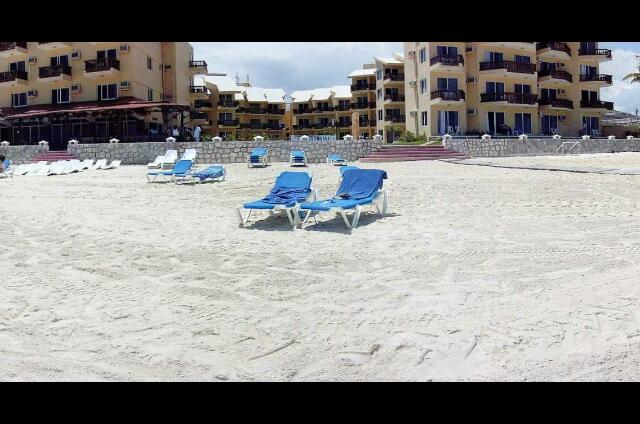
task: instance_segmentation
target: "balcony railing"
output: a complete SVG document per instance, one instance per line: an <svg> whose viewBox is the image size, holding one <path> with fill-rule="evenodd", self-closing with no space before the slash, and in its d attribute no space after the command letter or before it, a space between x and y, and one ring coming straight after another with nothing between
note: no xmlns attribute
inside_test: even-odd
<svg viewBox="0 0 640 424"><path fill-rule="evenodd" d="M586 75L580 75L580 82L589 82L593 81L598 82L604 82L608 84L612 84L612 75L600 74L588 74Z"/></svg>
<svg viewBox="0 0 640 424"><path fill-rule="evenodd" d="M438 55L431 58L430 61L430 65L434 65L438 63L447 66L453 66L464 65L464 59L462 55Z"/></svg>
<svg viewBox="0 0 640 424"><path fill-rule="evenodd" d="M481 102L505 102L513 104L522 104L535 105L537 98L537 94L527 93L481 93Z"/></svg>
<svg viewBox="0 0 640 424"><path fill-rule="evenodd" d="M307 108L300 108L298 109L293 109L293 113L296 114L300 114L311 113L312 111L311 109Z"/></svg>
<svg viewBox="0 0 640 424"><path fill-rule="evenodd" d="M206 61L189 61L189 66L190 68L203 67L207 67L207 65Z"/></svg>
<svg viewBox="0 0 640 424"><path fill-rule="evenodd" d="M372 119L368 120L360 120L359 122L359 126L362 127L375 127L376 125L376 120Z"/></svg>
<svg viewBox="0 0 640 424"><path fill-rule="evenodd" d="M245 113L257 115L258 114L267 114L267 109L265 108L238 108L237 112L240 113Z"/></svg>
<svg viewBox="0 0 640 424"><path fill-rule="evenodd" d="M338 121L338 127L348 127L352 126L352 123L349 119L349 121Z"/></svg>
<svg viewBox="0 0 640 424"><path fill-rule="evenodd" d="M480 62L480 71L492 70L499 69L506 69L507 72L520 73L534 74L536 71L536 65L534 64L517 62L513 61L491 61L487 62Z"/></svg>
<svg viewBox="0 0 640 424"><path fill-rule="evenodd" d="M19 71L15 70L13 71L1 72L0 75L0 83L8 82L13 81L17 79L26 80L28 80L28 73L25 71Z"/></svg>
<svg viewBox="0 0 640 424"><path fill-rule="evenodd" d="M262 130L267 129L268 125L267 123L241 123L240 126L241 129Z"/></svg>
<svg viewBox="0 0 640 424"><path fill-rule="evenodd" d="M194 108L212 108L212 102L204 101L195 101L194 104Z"/></svg>
<svg viewBox="0 0 640 424"><path fill-rule="evenodd" d="M540 98L538 102L539 106L547 106L565 108L569 109L573 109L573 104L572 100L555 98L551 99L542 97L544 98Z"/></svg>
<svg viewBox="0 0 640 424"><path fill-rule="evenodd" d="M239 106L239 102L237 101L218 101L217 105L221 107L225 107L228 108L237 107Z"/></svg>
<svg viewBox="0 0 640 424"><path fill-rule="evenodd" d="M233 127L238 126L238 122L240 122L236 119L234 120L218 120L217 122L218 126L229 126Z"/></svg>
<svg viewBox="0 0 640 424"><path fill-rule="evenodd" d="M438 99L449 101L456 101L465 100L465 92L462 90L449 90L442 89L438 90L431 91L431 100Z"/></svg>
<svg viewBox="0 0 640 424"><path fill-rule="evenodd" d="M383 78L384 80L397 81L403 81L406 79L405 78L404 74L398 73L399 74L388 73L390 74L385 74Z"/></svg>
<svg viewBox="0 0 640 424"><path fill-rule="evenodd" d="M613 102L602 101L598 100L594 101L588 100L590 101L581 100L580 103L580 107L583 108L598 108L602 109L603 108L609 110L613 110L614 105Z"/></svg>
<svg viewBox="0 0 640 424"><path fill-rule="evenodd" d="M206 86L189 86L189 91L190 93L205 94L208 92Z"/></svg>
<svg viewBox="0 0 640 424"><path fill-rule="evenodd" d="M361 103L356 102L355 103L351 103L351 109L362 109L375 108L376 106L375 102L359 102Z"/></svg>
<svg viewBox="0 0 640 424"><path fill-rule="evenodd" d="M604 56L610 59L611 57L611 50L609 49L597 49L590 48L586 49L579 49L579 55L582 56Z"/></svg>
<svg viewBox="0 0 640 424"><path fill-rule="evenodd" d="M544 70L538 71L538 78L544 77L547 76L551 76L551 78L558 79L563 79L569 82L572 82L572 75L568 72L561 70L556 70Z"/></svg>
<svg viewBox="0 0 640 424"><path fill-rule="evenodd" d="M324 112L335 111L335 108L332 106L320 106L322 107L317 107L313 108L313 112Z"/></svg>
<svg viewBox="0 0 640 424"><path fill-rule="evenodd" d="M536 46L536 50L542 50L548 48L552 50L561 51L567 53L570 57L571 55L571 50L569 46L565 43L563 42L539 42Z"/></svg>
<svg viewBox="0 0 640 424"><path fill-rule="evenodd" d="M404 123L406 120L406 119L405 115L385 115L384 120L386 122L400 123Z"/></svg>
<svg viewBox="0 0 640 424"><path fill-rule="evenodd" d="M284 109L274 109L268 108L267 111L268 114L277 115L284 115L285 111Z"/></svg>
<svg viewBox="0 0 640 424"><path fill-rule="evenodd" d="M351 86L351 90L352 92L357 91L362 91L375 90L377 84L373 83L371 84L352 84Z"/></svg>
<svg viewBox="0 0 640 424"><path fill-rule="evenodd" d="M296 130L306 129L310 129L312 128L311 124L296 124L298 125L293 125L293 129Z"/></svg>
<svg viewBox="0 0 640 424"><path fill-rule="evenodd" d="M191 112L190 115L192 119L196 120L204 120L208 119L208 114L203 112Z"/></svg>
<svg viewBox="0 0 640 424"><path fill-rule="evenodd" d="M331 128L332 126L330 122L321 123L323 122L319 123L317 123L311 124L311 128L316 129Z"/></svg>
<svg viewBox="0 0 640 424"><path fill-rule="evenodd" d="M112 58L98 58L100 59L85 60L85 72L89 73L94 72L108 71L113 68L119 70L120 68L120 64L119 60Z"/></svg>
<svg viewBox="0 0 640 424"><path fill-rule="evenodd" d="M286 127L285 126L284 124L267 124L267 130L275 131L282 130Z"/></svg>
<svg viewBox="0 0 640 424"><path fill-rule="evenodd" d="M405 96L403 95L397 95L391 94L389 95L385 95L384 98L385 101L389 100L390 101L404 102L405 100Z"/></svg>
<svg viewBox="0 0 640 424"><path fill-rule="evenodd" d="M349 104L343 104L335 107L335 110L340 111L347 111L351 109L351 105Z"/></svg>
<svg viewBox="0 0 640 424"><path fill-rule="evenodd" d="M51 65L53 66L39 67L39 78L47 78L56 77L60 76L65 75L71 76L72 72L70 66L64 65Z"/></svg>
<svg viewBox="0 0 640 424"><path fill-rule="evenodd" d="M3 51L12 50L19 47L20 48L27 49L27 42L0 42L0 51Z"/></svg>

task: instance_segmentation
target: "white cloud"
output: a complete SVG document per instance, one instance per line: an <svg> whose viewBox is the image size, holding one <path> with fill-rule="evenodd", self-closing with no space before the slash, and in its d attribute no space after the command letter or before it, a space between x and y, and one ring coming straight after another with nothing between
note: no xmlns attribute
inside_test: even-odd
<svg viewBox="0 0 640 424"><path fill-rule="evenodd" d="M207 60L209 72L221 72L233 77L237 74L243 82L248 74L253 85L268 88L282 88L288 93L294 91L349 84L348 74L366 63L372 63L374 56L390 56L394 53L401 53L404 44L400 42L215 42L209 43L193 42L195 60Z"/></svg>
<svg viewBox="0 0 640 424"><path fill-rule="evenodd" d="M600 72L604 74L611 74L613 77L613 83L611 87L606 87L601 90L601 99L608 101L614 101L614 109L630 113L635 113L636 108L640 109L640 83L632 84L626 81L622 81L623 77L632 72L638 72L638 60L636 57L637 53L630 50L616 49L612 51L612 60L601 64L600 68Z"/></svg>

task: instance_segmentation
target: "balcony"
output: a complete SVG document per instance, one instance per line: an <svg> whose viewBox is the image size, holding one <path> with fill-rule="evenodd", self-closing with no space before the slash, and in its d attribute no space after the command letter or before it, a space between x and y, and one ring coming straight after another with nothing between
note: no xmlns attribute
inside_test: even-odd
<svg viewBox="0 0 640 424"><path fill-rule="evenodd" d="M239 126L240 129L260 130L264 130L267 129L268 125L267 123L240 123Z"/></svg>
<svg viewBox="0 0 640 424"><path fill-rule="evenodd" d="M283 124L267 124L267 125L266 129L270 131L280 131L285 129L285 125Z"/></svg>
<svg viewBox="0 0 640 424"><path fill-rule="evenodd" d="M351 104L349 103L345 104L342 104L335 107L335 110L338 111L350 111L351 109Z"/></svg>
<svg viewBox="0 0 640 424"><path fill-rule="evenodd" d="M209 92L206 86L189 86L189 93L190 93L192 97L201 98L208 98L209 94Z"/></svg>
<svg viewBox="0 0 640 424"><path fill-rule="evenodd" d="M84 73L85 77L94 79L101 78L115 77L120 75L120 64L119 60L111 58L100 58L102 59L85 60L85 69Z"/></svg>
<svg viewBox="0 0 640 424"><path fill-rule="evenodd" d="M237 109L237 113L242 113L256 115L266 115L269 111L265 108L250 108L242 107Z"/></svg>
<svg viewBox="0 0 640 424"><path fill-rule="evenodd" d="M373 102L357 102L355 103L351 103L350 107L353 110L371 109L375 109L377 103Z"/></svg>
<svg viewBox="0 0 640 424"><path fill-rule="evenodd" d="M71 67L66 65L51 65L53 66L39 67L39 80L46 82L68 81L72 81L72 74Z"/></svg>
<svg viewBox="0 0 640 424"><path fill-rule="evenodd" d="M590 48L588 49L579 49L578 55L582 59L593 60L599 62L603 62L612 60L611 50L607 49L602 49Z"/></svg>
<svg viewBox="0 0 640 424"><path fill-rule="evenodd" d="M239 106L239 102L237 101L218 101L217 104L219 107L220 108L236 108Z"/></svg>
<svg viewBox="0 0 640 424"><path fill-rule="evenodd" d="M386 124L386 122L395 123L405 123L406 119L405 115L385 115L384 120Z"/></svg>
<svg viewBox="0 0 640 424"><path fill-rule="evenodd" d="M405 100L405 95L395 94L389 94L384 96L384 103L404 102Z"/></svg>
<svg viewBox="0 0 640 424"><path fill-rule="evenodd" d="M194 75L201 74L206 74L208 73L208 69L206 61L189 61L189 68L190 72Z"/></svg>
<svg viewBox="0 0 640 424"><path fill-rule="evenodd" d="M191 120L200 122L201 121L207 121L209 120L209 116L207 113L201 112L191 112L190 114Z"/></svg>
<svg viewBox="0 0 640 424"><path fill-rule="evenodd" d="M352 126L352 122L349 120L345 121L338 121L338 127L343 128L347 127L351 127Z"/></svg>
<svg viewBox="0 0 640 424"><path fill-rule="evenodd" d="M543 83L558 84L564 85L572 82L572 75L568 72L561 70L556 69L554 70L544 70L538 71L538 82L542 84Z"/></svg>
<svg viewBox="0 0 640 424"><path fill-rule="evenodd" d="M537 94L525 93L481 93L481 102L503 102L507 104L530 106L536 106L537 98Z"/></svg>
<svg viewBox="0 0 640 424"><path fill-rule="evenodd" d="M0 42L0 58L6 59L23 57L27 55L28 51L27 42Z"/></svg>
<svg viewBox="0 0 640 424"><path fill-rule="evenodd" d="M194 101L194 108L197 109L201 111L208 111L212 110L213 107L212 102L199 100L195 100L197 101Z"/></svg>
<svg viewBox="0 0 640 424"><path fill-rule="evenodd" d="M571 55L571 49L566 43L562 42L540 42L536 44L537 55L540 60L566 60L570 59Z"/></svg>
<svg viewBox="0 0 640 424"><path fill-rule="evenodd" d="M285 113L285 109L268 108L267 110L267 114L272 115L284 115Z"/></svg>
<svg viewBox="0 0 640 424"><path fill-rule="evenodd" d="M593 101L589 100L590 101L581 100L580 103L580 107L583 108L591 108L598 109L613 110L614 105L613 102L600 101L600 100Z"/></svg>
<svg viewBox="0 0 640 424"><path fill-rule="evenodd" d="M28 75L26 71L9 71L5 72L0 72L0 87L28 87Z"/></svg>
<svg viewBox="0 0 640 424"><path fill-rule="evenodd" d="M376 122L374 119L370 119L368 120L359 120L358 124L360 128L370 127L374 127L376 126Z"/></svg>
<svg viewBox="0 0 640 424"><path fill-rule="evenodd" d="M485 75L500 76L507 78L514 78L532 80L536 80L536 65L529 63L523 63L512 61L490 61L488 62L480 62L479 70Z"/></svg>
<svg viewBox="0 0 640 424"><path fill-rule="evenodd" d="M293 109L293 114L305 114L312 113L312 111L311 109L307 107L308 108L303 108Z"/></svg>
<svg viewBox="0 0 640 424"><path fill-rule="evenodd" d="M589 74L587 75L580 75L580 83L584 83L598 87L608 86L612 85L612 76L604 74Z"/></svg>
<svg viewBox="0 0 640 424"><path fill-rule="evenodd" d="M293 125L293 129L296 130L310 129L312 128L311 124L296 124L298 125Z"/></svg>
<svg viewBox="0 0 640 424"><path fill-rule="evenodd" d="M240 122L236 119L234 120L218 120L217 124L221 127L238 127L239 123Z"/></svg>
<svg viewBox="0 0 640 424"><path fill-rule="evenodd" d="M464 71L464 59L462 55L438 55L431 58L430 61L430 70L433 71L456 72L460 71Z"/></svg>
<svg viewBox="0 0 640 424"><path fill-rule="evenodd" d="M376 89L376 85L377 84L374 83L370 84L352 84L351 86L351 90L352 92L363 91L369 91L374 90Z"/></svg>
<svg viewBox="0 0 640 424"><path fill-rule="evenodd" d="M383 84L390 84L403 83L405 79L405 75L402 73L388 73L383 76Z"/></svg>
<svg viewBox="0 0 640 424"><path fill-rule="evenodd" d="M573 103L571 100L554 98L555 99L543 98L539 98L538 105L542 108L562 109L565 110L573 110Z"/></svg>
<svg viewBox="0 0 640 424"><path fill-rule="evenodd" d="M70 42L38 42L38 47L43 50L48 51L52 51L62 49L69 49L72 47Z"/></svg>
<svg viewBox="0 0 640 424"><path fill-rule="evenodd" d="M456 103L461 101L464 102L465 100L465 92L462 90L449 90L442 89L438 90L431 91L431 96L432 104L449 103Z"/></svg>
<svg viewBox="0 0 640 424"><path fill-rule="evenodd" d="M316 113L330 112L335 111L335 108L332 106L320 106L322 107L317 107L313 108L313 112Z"/></svg>

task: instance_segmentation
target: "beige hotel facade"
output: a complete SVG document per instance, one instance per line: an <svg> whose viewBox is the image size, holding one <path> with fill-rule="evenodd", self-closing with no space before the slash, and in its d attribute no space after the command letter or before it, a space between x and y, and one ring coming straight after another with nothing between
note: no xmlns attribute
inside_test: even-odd
<svg viewBox="0 0 640 424"><path fill-rule="evenodd" d="M404 42L404 89L406 93L406 130L429 136L450 135L509 134L547 135L558 134L562 136L601 135L602 114L613 109L613 103L600 101L600 88L612 85L612 76L600 74L600 63L611 60L611 51L599 48L596 42ZM390 135L384 134L387 141Z"/></svg>

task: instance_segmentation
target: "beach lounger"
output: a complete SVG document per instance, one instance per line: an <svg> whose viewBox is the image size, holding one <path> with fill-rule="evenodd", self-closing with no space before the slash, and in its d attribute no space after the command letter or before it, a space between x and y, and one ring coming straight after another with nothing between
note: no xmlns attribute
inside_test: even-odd
<svg viewBox="0 0 640 424"><path fill-rule="evenodd" d="M347 161L340 156L342 155L336 154L329 154L326 161L328 165L329 164L335 165L342 166L347 164Z"/></svg>
<svg viewBox="0 0 640 424"><path fill-rule="evenodd" d="M150 169L156 169L161 168L163 160L164 160L164 156L157 156L153 162L147 164L147 168Z"/></svg>
<svg viewBox="0 0 640 424"><path fill-rule="evenodd" d="M359 167L355 166L342 166L338 168L342 179L342 176L343 178L345 172L352 169L360 169Z"/></svg>
<svg viewBox="0 0 640 424"><path fill-rule="evenodd" d="M101 169L108 164L106 159L98 159L95 164L91 167L88 169L96 170Z"/></svg>
<svg viewBox="0 0 640 424"><path fill-rule="evenodd" d="M178 159L178 155L177 150L173 149L169 149L171 150L167 150L163 158L161 168L164 169L169 169L173 167L176 163Z"/></svg>
<svg viewBox="0 0 640 424"><path fill-rule="evenodd" d="M266 167L268 164L268 149L261 147L257 147L253 149L251 154L247 156L247 161L248 167L262 166Z"/></svg>
<svg viewBox="0 0 640 424"><path fill-rule="evenodd" d="M190 149L186 149L181 159L184 160L191 160L194 165L196 164L197 154L197 153L196 149L192 148Z"/></svg>
<svg viewBox="0 0 640 424"><path fill-rule="evenodd" d="M290 165L293 166L307 166L307 158L304 151L299 151L295 150L291 152L290 159Z"/></svg>
<svg viewBox="0 0 640 424"><path fill-rule="evenodd" d="M94 160L92 159L86 159L81 162L81 170L89 169L93 166L94 162Z"/></svg>
<svg viewBox="0 0 640 424"><path fill-rule="evenodd" d="M177 178L185 177L191 169L192 165L192 161L188 160L179 160L171 170L161 171L149 171L147 174L147 178L148 182L155 182L158 178L165 182L168 178L174 181Z"/></svg>
<svg viewBox="0 0 640 424"><path fill-rule="evenodd" d="M67 162L67 165L65 170L65 174L67 174L79 172L82 170L82 165L80 160L74 159Z"/></svg>
<svg viewBox="0 0 640 424"><path fill-rule="evenodd" d="M3 168L0 172L0 178L8 178L13 176L13 171L14 171L11 166L11 162L8 158L3 161Z"/></svg>
<svg viewBox="0 0 640 424"><path fill-rule="evenodd" d="M387 206L387 192L382 189L383 181L387 176L385 171L372 169L352 169L345 172L341 183L334 197L329 199L302 203L296 207L295 216L300 224L306 222L310 217L320 212L332 212L341 215L348 229L357 228L363 205L373 205L380 215L385 215ZM355 211L352 222L347 218L347 211ZM300 222L300 211L307 213Z"/></svg>
<svg viewBox="0 0 640 424"><path fill-rule="evenodd" d="M177 184L186 183L200 183L214 181L222 181L225 179L226 171L222 165L212 165L207 168L203 170L197 171L191 171L182 177L178 176L174 178Z"/></svg>
<svg viewBox="0 0 640 424"><path fill-rule="evenodd" d="M67 173L67 168L69 164L68 161L56 161L51 164L48 168L47 172L45 175L49 176L52 175L61 175Z"/></svg>
<svg viewBox="0 0 640 424"><path fill-rule="evenodd" d="M253 210L267 210L271 215L278 211L284 211L291 225L295 226L298 220L294 214L295 208L298 203L308 199L310 196L314 201L316 197L316 191L311 187L312 179L312 175L307 172L300 172L284 171L277 178L273 188L268 195L261 199L238 206L236 210L240 228L248 222ZM243 217L242 212L243 208L248 210L246 217Z"/></svg>
<svg viewBox="0 0 640 424"><path fill-rule="evenodd" d="M30 171L25 175L32 176L47 176L49 172L50 166L45 163L44 165L39 163L34 167L33 167L31 171Z"/></svg>
<svg viewBox="0 0 640 424"><path fill-rule="evenodd" d="M101 169L104 170L115 169L119 168L121 164L121 160L113 160L111 163L111 164L103 166Z"/></svg>
<svg viewBox="0 0 640 424"><path fill-rule="evenodd" d="M30 164L21 164L15 167L13 171L13 175L24 175L27 173L37 165L33 163L28 163Z"/></svg>

